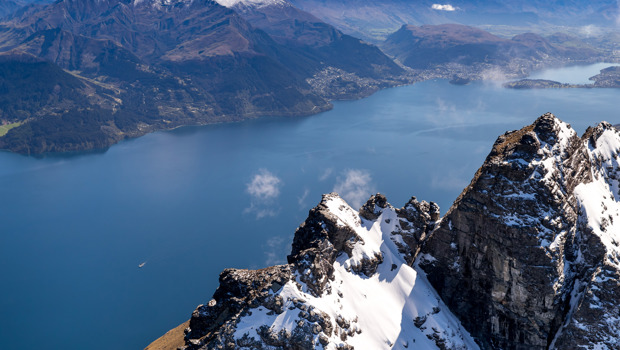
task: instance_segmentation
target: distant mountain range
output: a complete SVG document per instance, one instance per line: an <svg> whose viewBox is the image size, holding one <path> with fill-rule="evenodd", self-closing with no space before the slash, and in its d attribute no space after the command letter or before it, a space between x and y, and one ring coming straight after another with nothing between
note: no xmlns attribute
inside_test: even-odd
<svg viewBox="0 0 620 350"><path fill-rule="evenodd" d="M509 25L526 27L531 25L552 24L564 26L603 25L615 25L620 15L617 0L605 0L585 1L581 0L565 1L551 1L531 0L521 1L477 0L473 1L459 0L442 2L434 1L381 0L373 1L347 0L290 0L298 7L313 14L347 33L369 40L381 41L404 24L414 25L454 23L473 25Z"/></svg>
<svg viewBox="0 0 620 350"><path fill-rule="evenodd" d="M570 36L557 34L551 37L555 42L532 33L522 34L515 36L511 39L502 38L477 28L455 24L444 24L440 25L426 25L420 26L404 25L396 32L390 35L382 45L383 50L407 66L416 69L426 69L449 64L457 64L469 67L478 64L485 64L515 69L531 69L533 65L543 62L548 65L557 62L557 64L593 60L600 58L600 51Z"/></svg>
<svg viewBox="0 0 620 350"><path fill-rule="evenodd" d="M531 69L570 63L599 61L613 56L618 49L617 35L602 36L592 45L572 35L558 33L545 37L529 33L506 39L473 27L455 24L414 26L419 21L442 22L458 12L526 10L538 3L470 2L443 4L389 0L360 4L350 0L339 0L327 3L304 0L119 0L8 0L1 3L3 17L0 21L0 88L7 92L0 100L0 123L11 128L0 140L0 148L28 154L104 148L125 138L139 136L152 131L193 124L205 124L268 116L300 116L314 114L331 108L330 100L361 98L383 88L433 78L456 78L458 82L484 78L483 72L492 70L523 78ZM571 2L551 17L598 13L611 20L615 8L606 2ZM375 33L388 39L376 42L382 49L347 34L323 20L331 20L337 26L356 33L340 21L338 15L360 25L360 35L373 37L371 23L376 26L406 22L388 34L386 27ZM551 11L556 5L541 5L538 12ZM316 11L329 6L329 11Z"/></svg>
<svg viewBox="0 0 620 350"><path fill-rule="evenodd" d="M81 85L71 85L72 92L59 95L40 96L42 110L36 113L11 105L11 100L0 106L3 123L23 123L0 139L0 147L26 153L75 150L106 146L126 137L137 136L153 130L170 128L182 125L221 122L268 115L292 116L313 114L331 108L328 98L348 98L366 95L381 87L403 82L393 79L404 72L377 48L346 35L306 13L288 6L287 19L272 26L256 17L276 12L269 7L246 8L243 17L233 10L209 0L60 0L50 4L35 4L20 9L0 23L0 47L5 63L28 66L27 70L53 69L27 56L40 58L63 69L62 73L47 75L51 80L40 83L63 88L63 80L77 78ZM339 70L349 78L341 81L345 88L331 89L329 83L321 90L315 89L307 82L326 69ZM101 127L89 136L78 133L78 125L91 125L90 113L96 113ZM59 96L86 96L85 104L70 102ZM283 34L272 36L252 26L244 17L257 23L256 27ZM56 130L76 130L55 138ZM12 92L21 95L27 94L27 89ZM44 116L42 111L55 111ZM70 112L74 117L64 118Z"/></svg>
<svg viewBox="0 0 620 350"><path fill-rule="evenodd" d="M21 8L30 4L39 4L50 3L54 0L2 0L0 3L0 18L5 17L15 12Z"/></svg>

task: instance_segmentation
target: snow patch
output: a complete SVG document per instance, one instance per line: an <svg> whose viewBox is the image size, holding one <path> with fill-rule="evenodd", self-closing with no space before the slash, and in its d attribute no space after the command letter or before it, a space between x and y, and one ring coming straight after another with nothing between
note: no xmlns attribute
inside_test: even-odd
<svg viewBox="0 0 620 350"><path fill-rule="evenodd" d="M329 282L328 292L319 297L306 293L298 280L289 282L276 294L283 298L284 305L282 313L269 315L263 308L253 309L252 314L242 317L238 324L234 338L239 339L245 334L260 340L256 329L257 325L267 325L272 332L292 331L301 317L300 304L306 309L313 307L314 312L327 314L333 330L330 336L321 331L316 337L330 340L325 349L333 349L345 343L359 349L437 349L436 339L442 339L449 349L479 349L472 338L441 300L421 270L408 265L399 252L396 242L401 243L402 237L392 234L398 224L398 217L393 207L385 208L376 221L362 220L358 213L338 196L331 196L325 203L329 209L338 219L339 225L348 225L362 240L354 244L351 256L341 254L334 264L334 279ZM380 253L383 258L375 273L369 276L352 272L350 268L365 259L371 258Z"/></svg>
<svg viewBox="0 0 620 350"><path fill-rule="evenodd" d="M586 218L588 225L601 240L607 249L607 261L620 270L620 196L618 180L620 173L620 157L618 153L620 149L620 135L614 129L608 129L603 131L596 141L595 145L588 145L592 167L593 182L579 185L575 188L575 194Z"/></svg>
<svg viewBox="0 0 620 350"><path fill-rule="evenodd" d="M249 7L261 8L262 7L274 5L286 5L291 6L286 0L214 0L218 3L223 6L230 8L234 7L238 5L243 5Z"/></svg>

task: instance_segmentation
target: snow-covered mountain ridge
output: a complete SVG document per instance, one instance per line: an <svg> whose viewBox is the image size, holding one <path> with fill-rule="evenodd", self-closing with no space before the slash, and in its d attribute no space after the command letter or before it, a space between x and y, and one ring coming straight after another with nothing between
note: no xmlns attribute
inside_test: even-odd
<svg viewBox="0 0 620 350"><path fill-rule="evenodd" d="M285 0L214 0L221 5L229 8L237 6L257 7L272 6L293 6Z"/></svg>
<svg viewBox="0 0 620 350"><path fill-rule="evenodd" d="M483 165L443 218L439 218L439 209L434 203L420 202L413 197L402 209L393 208L381 194L374 195L357 212L335 193L326 195L296 232L287 264L255 271L228 269L220 275L220 286L211 301L195 309L185 334L185 349L562 349L592 348L620 349L620 310L616 301L620 299L620 196L619 169L620 133L605 121L579 137L569 125L547 113L530 125L499 137Z"/></svg>

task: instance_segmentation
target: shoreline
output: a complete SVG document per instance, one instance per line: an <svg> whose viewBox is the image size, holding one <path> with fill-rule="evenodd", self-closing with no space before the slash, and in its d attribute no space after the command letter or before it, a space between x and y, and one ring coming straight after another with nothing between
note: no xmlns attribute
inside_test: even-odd
<svg viewBox="0 0 620 350"><path fill-rule="evenodd" d="M105 146L101 147L90 145L76 145L61 151L49 151L45 150L41 152L28 150L24 151L18 151L8 148L1 148L0 150L30 157L41 158L60 156L78 156L91 154L104 153L111 147L122 142L133 140L151 133L171 131L185 127L198 127L223 124L235 123L266 118L292 118L309 117L332 110L334 106L332 102L355 101L367 98L382 90L411 85L430 80L443 79L448 81L457 79L469 82L481 81L485 80L484 72L501 68L497 66L454 66L450 67L438 67L420 70L409 69L402 76L389 78L381 84L379 80L373 89L366 89L353 94L341 95L341 98L326 98L327 103L323 106L315 106L310 110L297 113L260 113L241 116L221 115L209 120L201 118L188 123L181 122L172 126L162 125L144 125L139 129L132 132L111 136ZM604 63L615 64L612 62L571 62L565 65L553 64L545 68L528 69L528 71L514 72L503 72L504 76L525 77L519 80L502 84L505 88L522 89L549 88L603 88L592 84L566 84L550 80L534 79L526 78L536 71ZM620 86L604 86L608 88L620 87ZM533 81L541 81L542 83L530 83Z"/></svg>

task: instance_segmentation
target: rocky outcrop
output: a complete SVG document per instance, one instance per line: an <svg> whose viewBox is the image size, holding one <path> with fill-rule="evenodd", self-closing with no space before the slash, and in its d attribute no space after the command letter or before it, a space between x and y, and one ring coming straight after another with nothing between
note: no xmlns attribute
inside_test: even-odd
<svg viewBox="0 0 620 350"><path fill-rule="evenodd" d="M404 207L396 211L399 219L399 225L393 233L401 236L407 247L402 251L409 254L406 258L410 264L419 251L420 243L424 241L429 233L433 230L440 217L440 208L436 203L432 202L429 203L425 201L420 202L413 196L405 205Z"/></svg>
<svg viewBox="0 0 620 350"><path fill-rule="evenodd" d="M413 198L400 209L393 208L382 194L373 195L357 212L335 193L326 195L296 232L288 264L255 271L225 269L220 278L220 286L209 304L199 306L193 314L185 335L185 349L401 349L410 348L451 349L570 349L591 348L612 350L620 348L620 310L617 303L620 295L620 132L606 122L589 129L579 138L569 125L546 113L531 125L499 136L483 165L443 218L437 205Z"/></svg>
<svg viewBox="0 0 620 350"><path fill-rule="evenodd" d="M289 263L295 265L302 281L306 284L313 295L320 296L328 281L333 278L333 264L339 253L352 254L354 244L362 240L350 225L344 225L338 217L331 212L328 206L330 198L337 198L335 194L325 196L322 202L316 207L310 210L308 218L296 231L292 247L292 253L287 257ZM354 217L352 209L346 208L350 213ZM353 224L361 224L358 218Z"/></svg>
<svg viewBox="0 0 620 350"><path fill-rule="evenodd" d="M274 296L273 292L278 290L291 279L292 274L289 265L271 267L261 270L253 271L229 269L223 271L219 278L220 285L209 304L201 305L193 312L186 335L188 340L187 349L199 348L206 343L216 347L229 347L230 344L234 344L233 336L237 319L249 313L248 309L260 306L272 312L282 312L282 300Z"/></svg>
<svg viewBox="0 0 620 350"><path fill-rule="evenodd" d="M421 251L434 259L420 259L420 265L428 274L429 281L484 349L546 349L557 346L556 338L566 335L565 325L582 303L583 295L588 291L607 253L600 235L594 234L589 226L580 187L593 182L596 167L591 161L595 155L570 127L549 113L539 118L534 124L499 137L485 162L424 245ZM602 199L596 196L587 199L588 203ZM607 128L609 132L617 136L617 132ZM590 131L583 138L592 138Z"/></svg>

